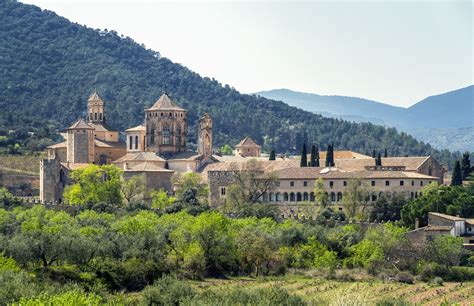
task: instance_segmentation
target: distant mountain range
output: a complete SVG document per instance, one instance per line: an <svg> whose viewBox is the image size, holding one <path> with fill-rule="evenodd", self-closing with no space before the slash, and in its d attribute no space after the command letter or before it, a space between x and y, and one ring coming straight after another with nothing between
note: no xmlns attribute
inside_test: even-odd
<svg viewBox="0 0 474 306"><path fill-rule="evenodd" d="M464 151L474 151L474 85L438 95L428 97L408 108L398 107L379 102L361 98L341 96L326 96L315 94L298 92L285 89L280 89L258 92L257 95L271 99L282 101L290 105L328 117L357 122L369 122L399 129L408 133L422 141L431 143L435 148Z"/></svg>

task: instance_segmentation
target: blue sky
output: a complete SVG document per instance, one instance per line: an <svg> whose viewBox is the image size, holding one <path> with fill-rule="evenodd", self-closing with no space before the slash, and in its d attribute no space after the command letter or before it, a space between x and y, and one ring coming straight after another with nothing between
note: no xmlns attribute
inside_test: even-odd
<svg viewBox="0 0 474 306"><path fill-rule="evenodd" d="M51 10L73 21L94 28L115 30L204 76L212 77L245 93L280 88L330 95L356 96L401 106L409 106L428 96L460 88L473 84L473 17L474 9L471 1L358 1L266 2L233 2L229 1L209 2L196 1L190 2L177 1L171 2L136 0L25 0L25 2Z"/></svg>

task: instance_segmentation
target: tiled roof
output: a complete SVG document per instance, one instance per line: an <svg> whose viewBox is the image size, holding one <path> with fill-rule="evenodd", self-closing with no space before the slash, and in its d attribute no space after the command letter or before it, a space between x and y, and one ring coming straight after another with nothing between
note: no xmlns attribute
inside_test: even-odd
<svg viewBox="0 0 474 306"><path fill-rule="evenodd" d="M254 142L254 140L247 136L242 140L235 146L236 148L239 147L245 146L260 147L259 145Z"/></svg>
<svg viewBox="0 0 474 306"><path fill-rule="evenodd" d="M78 129L88 129L90 130L94 128L92 127L81 118L73 124L68 128L67 129L67 130Z"/></svg>
<svg viewBox="0 0 474 306"><path fill-rule="evenodd" d="M136 132L145 131L146 129L144 125L138 125L138 126L130 128L124 131L127 132Z"/></svg>
<svg viewBox="0 0 474 306"><path fill-rule="evenodd" d="M453 226L439 226L429 225L425 227L425 231L451 231L452 227Z"/></svg>
<svg viewBox="0 0 474 306"><path fill-rule="evenodd" d="M116 148L125 147L125 143L123 141L115 142L108 142L97 139L94 139L94 142L95 146L99 147L110 148ZM67 146L67 141L65 141L46 147L49 148L53 149L62 148L66 148Z"/></svg>
<svg viewBox="0 0 474 306"><path fill-rule="evenodd" d="M61 163L62 166L70 170L73 170L87 167L88 166L92 164L88 163L73 163L69 162L71 163Z"/></svg>
<svg viewBox="0 0 474 306"><path fill-rule="evenodd" d="M154 104L151 108L147 109L148 110L170 110L185 111L184 109L180 107L173 101L172 101L166 93L164 93Z"/></svg>
<svg viewBox="0 0 474 306"><path fill-rule="evenodd" d="M452 221L462 221L466 219L454 216L441 213L434 212L430 212L427 214L431 215L446 219Z"/></svg>
<svg viewBox="0 0 474 306"><path fill-rule="evenodd" d="M52 145L47 147L48 148L54 149L59 148L66 148L67 146L67 141L65 141L55 144Z"/></svg>
<svg viewBox="0 0 474 306"><path fill-rule="evenodd" d="M152 152L139 152L135 153L128 153L120 158L114 161L114 163L119 163L129 161L160 161L164 162L165 160L159 156Z"/></svg>
<svg viewBox="0 0 474 306"><path fill-rule="evenodd" d="M338 151L334 151L334 159L362 159L373 159L369 156L348 150L336 150ZM320 162L324 163L324 162L326 158L327 151L320 151L319 154L320 158ZM308 161L310 157L310 152L308 155ZM311 148L308 149L311 150Z"/></svg>
<svg viewBox="0 0 474 306"><path fill-rule="evenodd" d="M97 123L89 122L88 124L96 131L112 132L116 132L117 130L114 129L104 123Z"/></svg>
<svg viewBox="0 0 474 306"><path fill-rule="evenodd" d="M394 157L382 158L382 166L388 166L386 167L395 166L404 166L406 171L416 171L429 157ZM372 158L338 159L335 158L335 166L341 169L348 171L360 171L365 170L365 166L375 166L375 160ZM324 164L324 159L320 159L320 163L322 161Z"/></svg>

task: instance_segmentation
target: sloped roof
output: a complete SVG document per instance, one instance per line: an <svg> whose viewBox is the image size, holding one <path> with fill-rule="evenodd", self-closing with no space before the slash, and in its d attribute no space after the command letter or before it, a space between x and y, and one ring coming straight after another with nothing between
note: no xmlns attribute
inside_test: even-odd
<svg viewBox="0 0 474 306"><path fill-rule="evenodd" d="M135 127L130 128L124 131L127 132L136 132L145 131L146 129L144 125L142 124L143 125L139 125Z"/></svg>
<svg viewBox="0 0 474 306"><path fill-rule="evenodd" d="M166 110L185 111L184 109L180 107L173 101L172 101L166 93L164 93L154 104L151 108L147 109L147 111L152 110Z"/></svg>
<svg viewBox="0 0 474 306"><path fill-rule="evenodd" d="M430 212L427 214L432 215L442 218L452 221L461 221L466 220L466 219L454 216L441 213L434 212Z"/></svg>
<svg viewBox="0 0 474 306"><path fill-rule="evenodd" d="M237 147L247 146L260 147L259 145L254 142L254 140L247 136L234 147L238 148Z"/></svg>
<svg viewBox="0 0 474 306"><path fill-rule="evenodd" d="M450 232L452 228L452 226L434 225L429 225L425 227L425 231L445 231Z"/></svg>
<svg viewBox="0 0 474 306"><path fill-rule="evenodd" d="M94 144L96 147L111 148L116 148L125 147L126 145L123 141L113 142L108 142L97 139L94 139ZM46 147L49 148L53 149L62 148L66 148L67 146L67 141L65 141Z"/></svg>
<svg viewBox="0 0 474 306"><path fill-rule="evenodd" d="M372 157L359 153L348 150L336 150L338 151L334 151L334 159L372 159ZM319 151L319 155L320 161L324 161L326 159L327 151ZM309 152L308 155L308 161L309 159L311 154ZM311 148L308 149L311 150Z"/></svg>
<svg viewBox="0 0 474 306"><path fill-rule="evenodd" d="M82 129L90 129L88 130L95 129L92 127L81 118L73 124L68 128L65 130Z"/></svg>
<svg viewBox="0 0 474 306"><path fill-rule="evenodd" d="M128 153L125 155L114 161L113 163L119 163L129 161L152 161L157 162L155 161L160 161L164 162L165 160L159 156L152 152L138 152L136 153Z"/></svg>
<svg viewBox="0 0 474 306"><path fill-rule="evenodd" d="M161 167L155 163L147 161L143 161L143 162L131 164L127 165L127 168L123 170L126 172L161 172L174 173L174 170L166 169L162 167Z"/></svg>
<svg viewBox="0 0 474 306"><path fill-rule="evenodd" d="M104 123L94 123L92 122L88 123L88 124L97 131L112 132L116 132L118 131L113 128L112 128Z"/></svg>
<svg viewBox="0 0 474 306"><path fill-rule="evenodd" d="M55 144L52 145L47 147L48 148L54 149L59 148L66 148L67 146L67 141L65 141Z"/></svg>
<svg viewBox="0 0 474 306"><path fill-rule="evenodd" d="M98 95L97 91L95 91L89 96L88 101L89 102L97 101L99 102L103 102L102 98Z"/></svg>
<svg viewBox="0 0 474 306"><path fill-rule="evenodd" d="M87 167L88 166L92 164L88 163L76 163L68 162L70 163L65 162L67 163L61 163L62 166L67 169L72 170L83 168Z"/></svg>
<svg viewBox="0 0 474 306"><path fill-rule="evenodd" d="M430 156L424 156L422 157L392 157L382 158L382 166L392 167L399 166L403 166L408 171L416 171ZM365 170L365 166L375 166L375 160L372 158L365 158L343 159L339 159L335 158L335 166L341 169L348 171L360 171ZM324 163L324 159L319 159L322 160Z"/></svg>

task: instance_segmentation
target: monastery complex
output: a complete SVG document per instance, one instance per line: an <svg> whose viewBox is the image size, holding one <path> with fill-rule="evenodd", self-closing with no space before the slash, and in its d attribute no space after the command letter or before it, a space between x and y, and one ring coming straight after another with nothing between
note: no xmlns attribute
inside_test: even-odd
<svg viewBox="0 0 474 306"><path fill-rule="evenodd" d="M277 178L276 187L262 197L262 202L277 205L296 205L300 203L317 203L313 192L315 179L322 178L331 203L338 206L350 178L359 178L365 181L371 192L370 201L375 201L383 193L400 193L415 199L420 193L420 189L432 182L442 183L443 169L432 156L412 157L392 157L382 158L382 166L375 166L375 158L349 151L334 151L334 167L300 167L300 157L277 157L275 161L261 155L261 147L249 137L245 137L235 148L234 156L221 156L213 152L213 126L210 114L202 114L198 123L198 135L197 152L189 150L187 144L187 133L188 125L187 110L180 107L165 93L148 109L144 110L144 124L124 130L123 134L108 125L104 102L95 91L87 101L87 119L80 119L64 130L64 141L47 148L47 158L41 161L40 176L40 200L44 203L61 202L63 189L69 182L68 176L70 171L92 164L113 164L124 170L124 176L143 175L146 180L146 186L148 190L163 188L173 193L171 178L175 173L194 172L200 173L210 188L210 205L219 205L225 202L227 186L233 183L236 169L241 169L249 160L256 159L261 175L271 174ZM320 152L320 159L324 162L325 152Z"/></svg>

